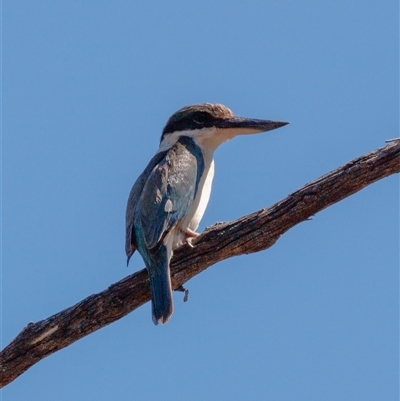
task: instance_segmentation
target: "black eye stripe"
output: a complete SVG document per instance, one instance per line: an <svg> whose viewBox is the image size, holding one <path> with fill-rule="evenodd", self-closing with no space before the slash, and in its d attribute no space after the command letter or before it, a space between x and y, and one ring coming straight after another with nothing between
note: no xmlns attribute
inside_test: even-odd
<svg viewBox="0 0 400 401"><path fill-rule="evenodd" d="M213 126L217 120L214 116L206 112L195 112L188 115L182 116L178 116L181 117L168 122L163 131L163 135L167 133L171 133L175 131L178 131L186 129L188 130L205 128Z"/></svg>
<svg viewBox="0 0 400 401"><path fill-rule="evenodd" d="M198 112L194 113L192 117L191 117L193 121L199 123L203 123L208 121L212 121L215 119L211 114L204 112Z"/></svg>
<svg viewBox="0 0 400 401"><path fill-rule="evenodd" d="M163 130L161 141L162 141L165 135L168 134L179 131L199 129L207 128L215 126L219 122L225 119L228 119L234 117L232 111L220 104L203 103L205 104L192 105L186 106L177 111L171 116Z"/></svg>

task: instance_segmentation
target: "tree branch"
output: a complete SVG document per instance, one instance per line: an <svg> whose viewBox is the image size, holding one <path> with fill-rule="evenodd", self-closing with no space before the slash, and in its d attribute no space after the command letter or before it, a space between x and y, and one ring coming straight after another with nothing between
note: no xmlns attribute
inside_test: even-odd
<svg viewBox="0 0 400 401"><path fill-rule="evenodd" d="M333 204L351 195L378 180L400 171L400 140L396 140L384 147L355 159L296 191L281 201L270 207L243 217L235 221L218 224L208 228L193 242L194 248L185 245L176 251L171 263L172 288L177 289L190 279L214 264L230 257L260 251L271 247L281 235L297 224ZM90 296L73 306L37 323L29 323L21 332L0 354L0 387L5 386L33 365L45 357L69 345L83 337L124 316L150 300L150 291L147 271L144 269L112 285L104 291Z"/></svg>

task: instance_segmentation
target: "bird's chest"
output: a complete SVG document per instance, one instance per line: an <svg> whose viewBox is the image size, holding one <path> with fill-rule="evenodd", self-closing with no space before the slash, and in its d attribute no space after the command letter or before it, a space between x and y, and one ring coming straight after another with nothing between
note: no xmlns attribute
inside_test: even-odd
<svg viewBox="0 0 400 401"><path fill-rule="evenodd" d="M189 228L192 230L196 230L203 216L209 201L212 185L214 174L214 162L211 156L210 160L206 161L205 166L204 172L200 180L197 193L194 200L189 214L187 223Z"/></svg>
<svg viewBox="0 0 400 401"><path fill-rule="evenodd" d="M204 154L204 170L199 182L197 192L190 209L187 215L176 228L174 237L175 237L174 243L172 247L175 248L183 244L186 239L185 230L188 228L193 231L197 229L206 209L210 197L212 185L212 181L214 176L214 163L212 155Z"/></svg>

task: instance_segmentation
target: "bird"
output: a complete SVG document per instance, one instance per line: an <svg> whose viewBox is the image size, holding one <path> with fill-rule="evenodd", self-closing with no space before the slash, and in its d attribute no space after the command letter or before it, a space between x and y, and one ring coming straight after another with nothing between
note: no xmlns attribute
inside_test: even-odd
<svg viewBox="0 0 400 401"><path fill-rule="evenodd" d="M173 313L173 304L170 271L170 262L174 250L186 243L193 247L192 241L199 235L196 231L209 201L214 173L214 162L213 155L218 146L238 135L254 134L272 130L288 124L288 122L256 119L235 116L231 110L222 104L214 103L206 103L186 106L180 109L169 118L162 132L159 147L155 155L133 185L128 198L126 210L126 236L125 249L128 263L136 249L143 259L149 274L152 308L152 319L155 324L167 322Z"/></svg>

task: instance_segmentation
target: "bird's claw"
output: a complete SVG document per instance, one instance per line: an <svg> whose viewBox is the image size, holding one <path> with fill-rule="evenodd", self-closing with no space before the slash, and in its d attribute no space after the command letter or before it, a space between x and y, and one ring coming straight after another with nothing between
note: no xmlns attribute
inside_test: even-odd
<svg viewBox="0 0 400 401"><path fill-rule="evenodd" d="M183 285L181 285L175 289L175 291L184 292L184 296L183 301L186 302L187 302L188 298L189 290L183 287Z"/></svg>
<svg viewBox="0 0 400 401"><path fill-rule="evenodd" d="M186 243L192 248L194 248L194 246L192 243L193 239L199 236L200 234L188 228L187 229L183 231L186 237Z"/></svg>

